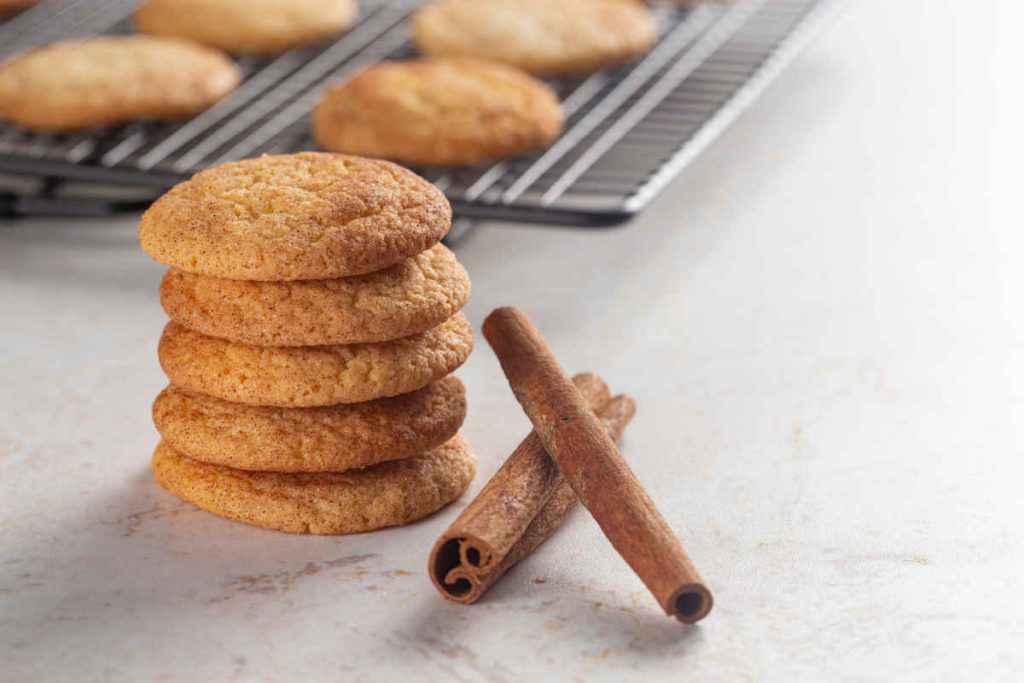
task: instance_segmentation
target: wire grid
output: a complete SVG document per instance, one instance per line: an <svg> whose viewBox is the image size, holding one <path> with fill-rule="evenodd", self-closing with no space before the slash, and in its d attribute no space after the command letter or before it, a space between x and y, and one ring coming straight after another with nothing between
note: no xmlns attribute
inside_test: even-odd
<svg viewBox="0 0 1024 683"><path fill-rule="evenodd" d="M656 10L661 36L652 50L636 63L583 78L550 81L561 98L566 115L565 133L546 151L481 167L416 169L446 192L460 216L596 225L616 222L638 211L742 110L784 65L837 0L740 0L727 4L702 4L693 9L662 7ZM408 18L421 2L363 2L360 22L335 42L290 51L269 59L241 58L244 81L232 95L183 124L142 121L115 128L71 134L38 134L0 123L0 171L27 173L48 178L167 187L205 167L244 157L316 148L309 134L308 117L326 84L343 79L379 60L412 57ZM58 39L129 32L134 0L49 0L0 25L0 58Z"/></svg>

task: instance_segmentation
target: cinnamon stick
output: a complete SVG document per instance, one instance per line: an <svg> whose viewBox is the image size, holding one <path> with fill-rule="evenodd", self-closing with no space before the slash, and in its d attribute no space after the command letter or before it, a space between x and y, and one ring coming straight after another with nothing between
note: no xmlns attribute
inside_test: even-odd
<svg viewBox="0 0 1024 683"><path fill-rule="evenodd" d="M531 432L465 510L433 546L428 563L428 573L439 592L448 599L467 604L475 602L514 565L527 556L557 529L576 502L576 497L549 456L535 433ZM584 372L573 379L582 396L605 417L605 424L617 440L635 411L633 400L622 396L611 399L607 387L597 375Z"/></svg>
<svg viewBox="0 0 1024 683"><path fill-rule="evenodd" d="M533 424L537 435L569 484L597 522L613 546L637 574L667 613L686 623L693 623L705 617L712 607L713 598L681 544L625 462L614 443L579 391L568 378L542 336L523 313L513 308L498 308L483 323L483 334L494 350L514 393Z"/></svg>

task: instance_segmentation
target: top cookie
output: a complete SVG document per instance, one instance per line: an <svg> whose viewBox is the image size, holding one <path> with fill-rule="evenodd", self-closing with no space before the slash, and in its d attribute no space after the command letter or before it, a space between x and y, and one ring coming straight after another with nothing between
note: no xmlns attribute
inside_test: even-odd
<svg viewBox="0 0 1024 683"><path fill-rule="evenodd" d="M308 152L300 154L267 156L225 164L201 172L173 188L150 207L140 220L139 237L143 249L158 261L185 271L230 279L274 281L337 278L377 271L430 248L446 234L451 225L451 208L441 191L410 171L388 162L333 154Z"/></svg>
<svg viewBox="0 0 1024 683"><path fill-rule="evenodd" d="M388 158L407 163L448 165L471 164L512 156L549 145L562 130L563 116L556 94L546 85L517 69L495 63L477 60L427 60L379 63L348 81L327 90L312 115L316 139L324 148L334 151Z"/></svg>
<svg viewBox="0 0 1024 683"><path fill-rule="evenodd" d="M121 123L138 118L178 119L200 112L231 92L240 81L241 73L225 54L180 40L141 36L97 38L56 43L16 57L0 65L0 117L37 130L58 132Z"/></svg>
<svg viewBox="0 0 1024 683"><path fill-rule="evenodd" d="M438 0L418 11L414 19L414 41L422 53L438 57L476 57L510 64L539 75L584 74L630 61L646 52L656 40L656 30L652 15L642 4L624 0Z"/></svg>
<svg viewBox="0 0 1024 683"><path fill-rule="evenodd" d="M318 41L350 27L358 14L355 0L191 0L149 0L136 12L135 23L139 31L156 35L184 38L202 44L217 47L235 54L271 54Z"/></svg>

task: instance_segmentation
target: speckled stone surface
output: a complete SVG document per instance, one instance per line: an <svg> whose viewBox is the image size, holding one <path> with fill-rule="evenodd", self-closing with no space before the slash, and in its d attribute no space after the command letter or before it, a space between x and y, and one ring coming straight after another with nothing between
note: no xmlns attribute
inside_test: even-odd
<svg viewBox="0 0 1024 683"><path fill-rule="evenodd" d="M514 304L526 309L570 370L599 369L614 390L633 393L640 406L623 451L717 593L715 611L695 629L668 620L581 509L554 538L472 608L450 604L435 595L423 566L431 544L467 500L409 527L350 537L299 537L255 529L198 511L158 489L147 466L157 438L148 405L165 384L154 354L164 318L156 297L162 268L140 253L133 219L0 223L0 681L520 681L1013 681L1024 671L1023 495L1024 347L1018 154L1023 116L1003 97L997 116L984 72L989 68L993 3L857 2L730 131L628 229L590 233L505 226L483 229L455 250L474 281L467 314L475 328L495 305ZM470 412L463 430L479 459L474 494L524 435L527 424L485 343L458 373L467 385ZM1024 57L1018 22L1004 18L1000 64L1007 84Z"/></svg>

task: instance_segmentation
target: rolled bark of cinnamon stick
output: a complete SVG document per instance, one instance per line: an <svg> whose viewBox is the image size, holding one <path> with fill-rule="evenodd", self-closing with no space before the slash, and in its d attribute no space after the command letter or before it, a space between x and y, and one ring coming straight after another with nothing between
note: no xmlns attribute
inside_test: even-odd
<svg viewBox="0 0 1024 683"><path fill-rule="evenodd" d="M483 334L494 350L514 393L533 424L537 435L569 484L595 519L610 542L646 585L667 614L687 623L693 623L705 617L713 605L712 595L676 537L624 460L598 418L561 367L542 336L523 313L513 308L498 308L483 323Z"/></svg>
<svg viewBox="0 0 1024 683"><path fill-rule="evenodd" d="M547 539L560 525L577 500L535 433L531 432L465 510L433 546L428 563L428 572L437 590L447 599L466 604L474 603L512 567ZM622 396L610 400L608 388L599 377L589 372L574 377L575 385L588 403L599 410L609 431L617 440L636 410L632 399Z"/></svg>

